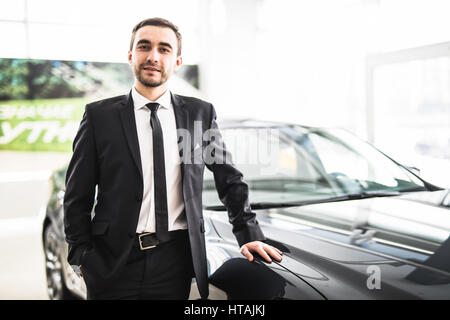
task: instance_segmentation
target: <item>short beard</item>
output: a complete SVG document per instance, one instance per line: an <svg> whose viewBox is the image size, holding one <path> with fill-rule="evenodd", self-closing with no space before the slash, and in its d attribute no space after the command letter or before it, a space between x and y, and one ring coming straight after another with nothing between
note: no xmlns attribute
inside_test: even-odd
<svg viewBox="0 0 450 320"><path fill-rule="evenodd" d="M156 82L152 81L148 81L143 77L142 73L146 65L139 65L141 66L136 66L134 72L135 70L135 75L137 80L142 84L147 87L158 87L162 85L162 84L166 82L164 78L165 78L164 74L161 70L161 76L160 81Z"/></svg>

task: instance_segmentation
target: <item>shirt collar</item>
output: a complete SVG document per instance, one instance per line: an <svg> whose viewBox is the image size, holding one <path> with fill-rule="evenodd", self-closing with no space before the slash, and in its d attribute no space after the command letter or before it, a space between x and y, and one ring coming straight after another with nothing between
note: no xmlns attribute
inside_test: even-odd
<svg viewBox="0 0 450 320"><path fill-rule="evenodd" d="M134 109L136 110L144 108L146 104L150 102L154 102L159 103L161 107L166 109L170 109L172 105L171 102L171 97L170 90L167 89L163 95L159 97L156 101L152 101L148 99L142 95L136 90L134 86L132 88L132 97L134 105Z"/></svg>

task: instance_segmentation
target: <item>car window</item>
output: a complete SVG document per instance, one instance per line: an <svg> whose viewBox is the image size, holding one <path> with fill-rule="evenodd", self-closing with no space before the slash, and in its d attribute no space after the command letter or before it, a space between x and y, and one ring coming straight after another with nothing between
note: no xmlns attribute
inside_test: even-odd
<svg viewBox="0 0 450 320"><path fill-rule="evenodd" d="M244 175L244 180L249 184L252 202L265 202L296 201L327 197L336 193L331 186L333 182L327 181L327 174L315 155L294 141L283 135L279 129L265 128L251 128L247 129L239 128L237 129L225 129L221 131L228 151L232 154L233 163ZM214 192L213 174L206 169L204 179L205 183L204 190ZM204 203L212 205L220 204L217 198L207 193L204 197Z"/></svg>
<svg viewBox="0 0 450 320"><path fill-rule="evenodd" d="M308 128L297 126L281 126L264 128L232 128L222 129L222 133L227 149L231 152L233 162L239 170L243 172L245 181L250 185L251 202L262 202L300 201L321 199L350 194L358 194L364 192L401 191L421 188L425 190L422 182L416 177L371 146L342 130ZM213 175L205 169L205 186L213 187Z"/></svg>

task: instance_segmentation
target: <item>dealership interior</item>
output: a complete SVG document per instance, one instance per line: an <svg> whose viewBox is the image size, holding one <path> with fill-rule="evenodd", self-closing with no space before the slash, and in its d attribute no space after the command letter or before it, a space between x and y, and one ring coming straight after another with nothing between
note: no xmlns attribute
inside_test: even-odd
<svg viewBox="0 0 450 320"><path fill-rule="evenodd" d="M0 300L49 300L48 264L43 246L43 224L54 184L51 178L55 171L67 166L72 154L72 144L86 104L93 101L128 93L134 80L128 61L132 28L142 19L161 16L177 25L182 35L182 66L169 81L172 92L209 101L215 106L219 128L223 120L249 123L268 122L300 125L306 128L339 128L368 143L420 178L441 189L450 189L450 32L450 2L446 0L168 0L89 1L83 0L4 0L0 2L0 228ZM446 236L450 235L450 220L443 222ZM356 171L365 170L354 163L344 163ZM338 149L324 146L331 154ZM335 163L348 161L336 156Z"/></svg>

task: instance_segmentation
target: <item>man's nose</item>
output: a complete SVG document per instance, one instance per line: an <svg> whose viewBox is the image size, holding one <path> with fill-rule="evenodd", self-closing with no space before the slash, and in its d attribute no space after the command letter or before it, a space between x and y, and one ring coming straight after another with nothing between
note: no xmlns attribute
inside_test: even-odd
<svg viewBox="0 0 450 320"><path fill-rule="evenodd" d="M148 56L147 55L147 60L153 62L153 63L157 63L159 60L160 55L158 51L156 49L152 49L151 51L150 49Z"/></svg>

